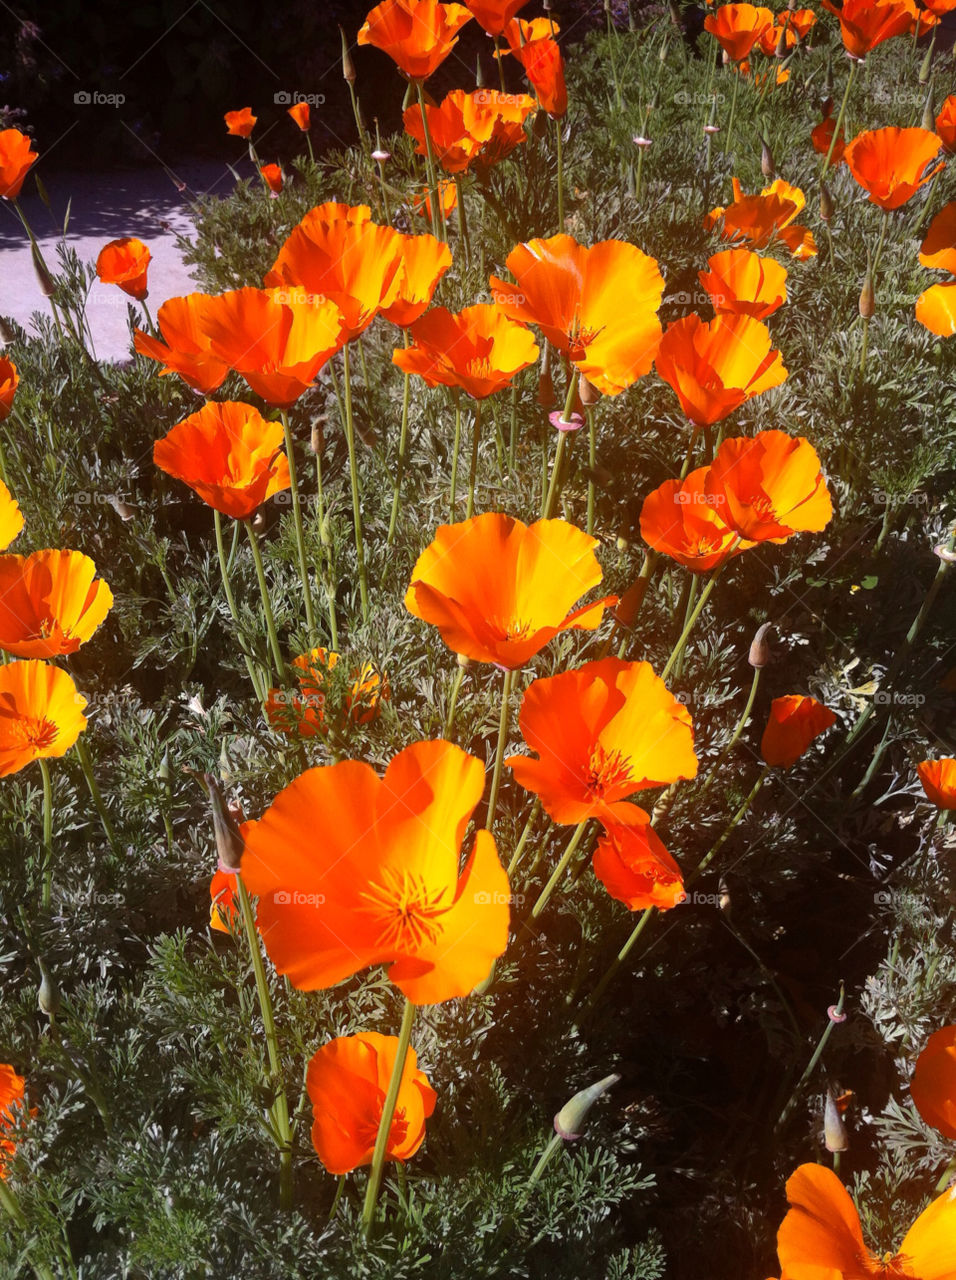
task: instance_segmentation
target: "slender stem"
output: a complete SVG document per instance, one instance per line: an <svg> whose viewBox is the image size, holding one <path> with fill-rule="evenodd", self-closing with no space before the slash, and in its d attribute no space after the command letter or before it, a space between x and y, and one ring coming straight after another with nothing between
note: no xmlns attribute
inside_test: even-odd
<svg viewBox="0 0 956 1280"><path fill-rule="evenodd" d="M515 1207L515 1214L519 1211L543 1174L546 1168L557 1151L562 1146L563 1140L556 1132L551 1138L538 1160L529 1178L528 1182Z"/></svg>
<svg viewBox="0 0 956 1280"><path fill-rule="evenodd" d="M506 93L503 59L501 55L500 38L496 34L493 38L495 53L495 59L497 63L499 77L500 89L501 93Z"/></svg>
<svg viewBox="0 0 956 1280"><path fill-rule="evenodd" d="M699 585L699 575L693 573L690 579L685 610L684 627L686 629L695 604ZM676 679L680 679L683 669L683 662L686 651L686 646L680 653L675 664L674 674Z"/></svg>
<svg viewBox="0 0 956 1280"><path fill-rule="evenodd" d="M747 812L760 789L767 778L770 766L765 765L751 790L732 819L714 845L699 863L693 878L703 872L713 859Z"/></svg>
<svg viewBox="0 0 956 1280"><path fill-rule="evenodd" d="M819 179L822 180L828 169L831 159L843 122L856 70L857 62L854 58L851 62L845 90L828 149L819 173Z"/></svg>
<svg viewBox="0 0 956 1280"><path fill-rule="evenodd" d="M53 855L52 838L53 807L52 786L49 767L46 759L40 758L38 762L41 771L43 792L43 858L41 903L44 910L48 910L51 906L52 894Z"/></svg>
<svg viewBox="0 0 956 1280"><path fill-rule="evenodd" d="M542 519L552 519L556 507L559 489L559 476L563 462L568 432L559 430L554 462L547 494L542 511Z"/></svg>
<svg viewBox="0 0 956 1280"><path fill-rule="evenodd" d="M394 540L401 501L401 489L407 458L409 423L410 389L410 374L404 372L403 379L402 414L397 466L393 489L393 499L387 541L387 545L391 546ZM408 332L404 330L405 347L408 347Z"/></svg>
<svg viewBox="0 0 956 1280"><path fill-rule="evenodd" d="M225 552L222 528L222 520L220 512L214 508L214 516L217 551L224 591L230 612L238 632L240 618L231 584L227 558ZM262 687L260 674L245 647L240 636L240 643L250 679L259 702L264 701L266 694ZM234 527L238 530L238 522Z"/></svg>
<svg viewBox="0 0 956 1280"><path fill-rule="evenodd" d="M331 541L326 530L324 489L322 465L322 442L320 438L315 451L317 515L319 524L320 542L324 550L327 563L325 579L331 646L333 651L338 651L338 639L335 597L333 551Z"/></svg>
<svg viewBox="0 0 956 1280"><path fill-rule="evenodd" d="M517 410L518 402L518 390L516 385L512 385L511 392L511 410L508 455L509 466L511 470L515 469L518 432Z"/></svg>
<svg viewBox="0 0 956 1280"><path fill-rule="evenodd" d="M578 1020L578 1026L591 1015L608 987L625 961L655 913L655 907L648 907L641 914L629 937L615 957L590 995Z"/></svg>
<svg viewBox="0 0 956 1280"><path fill-rule="evenodd" d="M563 233L565 229L563 173L563 151L562 122L559 117L555 119L556 139L557 189L558 232Z"/></svg>
<svg viewBox="0 0 956 1280"><path fill-rule="evenodd" d="M357 466L351 386L351 374L349 344L346 344L343 348L343 363L345 426L347 440L355 538L358 569L361 606L363 621L367 623L369 619L368 584L365 559L359 484Z"/></svg>
<svg viewBox="0 0 956 1280"><path fill-rule="evenodd" d="M415 83L422 121L423 133L426 149L426 163L431 209L431 220L433 233L437 239L445 239L442 233L444 225L440 212L440 197L434 153L424 96L423 81L419 79Z"/></svg>
<svg viewBox="0 0 956 1280"><path fill-rule="evenodd" d="M734 66L733 74L734 79L730 112L727 127L725 149L729 150L732 144L733 129L734 127L738 94L739 85L741 77L738 66Z"/></svg>
<svg viewBox="0 0 956 1280"><path fill-rule="evenodd" d="M503 677L498 737L485 827L490 831L494 820L501 781L505 746L508 731L510 707L510 699L516 678L516 671L506 670Z"/></svg>
<svg viewBox="0 0 956 1280"><path fill-rule="evenodd" d="M295 530L300 576L302 585L307 627L311 641L317 632L310 587L300 498L296 473L296 464L288 412L283 409L280 414L283 426L286 451L288 458L293 517Z"/></svg>
<svg viewBox="0 0 956 1280"><path fill-rule="evenodd" d="M347 1175L343 1174L338 1177L336 1190L332 1205L329 1213L328 1220L330 1222L334 1219L339 1205L345 1189Z"/></svg>
<svg viewBox="0 0 956 1280"><path fill-rule="evenodd" d="M114 831L101 793L95 778L91 754L82 734L77 740L75 746L78 759L92 800L99 816L104 833L110 845L115 846L116 840Z"/></svg>
<svg viewBox="0 0 956 1280"><path fill-rule="evenodd" d="M380 1119L362 1214L362 1226L364 1234L368 1235L373 1222L387 1153L387 1147L409 1047L417 1007L406 998L393 1068Z"/></svg>
<svg viewBox="0 0 956 1280"><path fill-rule="evenodd" d="M685 624L684 628L661 674L661 679L666 679L675 663L681 655L697 619L702 611L717 580L722 570L723 564L716 569L703 589L698 600Z"/></svg>
<svg viewBox="0 0 956 1280"><path fill-rule="evenodd" d="M528 840L536 818L541 808L540 798L536 797L513 853L507 869L509 881L518 866L525 846Z"/></svg>
<svg viewBox="0 0 956 1280"><path fill-rule="evenodd" d="M774 1127L778 1129L788 1117L796 1103L797 1097L804 1084L810 1079L822 1055L836 1021L828 1015L828 1023L809 1061ZM845 988L841 981L838 1000L834 1008L834 1012L838 1018L842 1013L845 1000Z"/></svg>
<svg viewBox="0 0 956 1280"><path fill-rule="evenodd" d="M279 681L283 680L285 673L285 664L278 638L261 555L257 536L249 519L244 522L248 534L264 611L269 639Z"/></svg>
<svg viewBox="0 0 956 1280"><path fill-rule="evenodd" d="M537 919L543 910L552 895L554 890L564 874L587 828L587 819L576 827L565 851L550 878L532 908L531 919Z"/></svg>
<svg viewBox="0 0 956 1280"><path fill-rule="evenodd" d="M454 523L457 491L457 479L461 438L462 420L460 398L460 393L455 392L455 426L452 461L450 497L450 523Z"/></svg>
<svg viewBox="0 0 956 1280"><path fill-rule="evenodd" d="M935 1189L936 1193L941 1193L946 1189L954 1175L956 1175L956 1155L954 1155L945 1168L939 1180Z"/></svg>
<svg viewBox="0 0 956 1280"><path fill-rule="evenodd" d="M747 702L741 715L729 740L706 775L702 786L694 800L699 801L706 792L718 773L720 767L735 746L748 722L755 698L762 668L755 667L752 684Z"/></svg>
<svg viewBox="0 0 956 1280"><path fill-rule="evenodd" d="M464 676L465 668L459 664L452 688L443 731L444 738L450 741L459 693Z"/></svg>
<svg viewBox="0 0 956 1280"><path fill-rule="evenodd" d="M469 480L469 491L466 509L466 519L470 519L473 515L479 451L482 404L482 400L477 400L475 406L472 437L472 447Z"/></svg>
<svg viewBox="0 0 956 1280"><path fill-rule="evenodd" d="M457 209L459 217L459 225L461 240L464 251L464 264L466 271L470 270L471 260L470 242L467 223L463 186L460 174L455 174L454 179L457 195Z"/></svg>
<svg viewBox="0 0 956 1280"><path fill-rule="evenodd" d="M586 410L589 436L589 474L587 494L587 516L586 531L589 536L593 536L596 492L596 486L593 478L596 465L596 416L593 408L589 406Z"/></svg>

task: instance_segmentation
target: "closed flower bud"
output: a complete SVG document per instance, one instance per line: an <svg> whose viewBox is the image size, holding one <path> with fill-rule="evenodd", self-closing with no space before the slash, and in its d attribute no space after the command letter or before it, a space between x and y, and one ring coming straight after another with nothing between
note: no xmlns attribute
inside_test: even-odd
<svg viewBox="0 0 956 1280"><path fill-rule="evenodd" d="M919 85L925 85L928 83L932 66L933 48L932 42L928 47L920 68L918 79Z"/></svg>
<svg viewBox="0 0 956 1280"><path fill-rule="evenodd" d="M933 107L932 92L927 97L925 101L921 127L929 132L935 132L935 116Z"/></svg>
<svg viewBox="0 0 956 1280"><path fill-rule="evenodd" d="M480 56L476 58L476 88L480 89L485 87L485 82L483 68Z"/></svg>
<svg viewBox="0 0 956 1280"><path fill-rule="evenodd" d="M354 84L357 78L355 67L351 55L344 30L340 25L341 46L342 52L342 70L344 80L350 84Z"/></svg>
<svg viewBox="0 0 956 1280"><path fill-rule="evenodd" d="M322 452L324 445L324 436L323 425L321 421L314 421L311 428L310 445L310 449L313 454L318 454Z"/></svg>
<svg viewBox="0 0 956 1280"><path fill-rule="evenodd" d="M59 991L52 977L46 967L42 959L38 959L38 964L41 980L37 995L38 1008L46 1016L52 1019L57 1013L60 1003Z"/></svg>
<svg viewBox="0 0 956 1280"><path fill-rule="evenodd" d="M768 622L761 625L753 638L748 657L749 664L754 668L759 669L765 666L773 659L767 638L773 624Z"/></svg>
<svg viewBox="0 0 956 1280"><path fill-rule="evenodd" d="M786 56L787 46L787 26L782 26L780 31L774 52L775 58L782 59Z"/></svg>
<svg viewBox="0 0 956 1280"><path fill-rule="evenodd" d="M31 243L31 255L35 273L37 277L41 292L48 298L53 296L55 292L55 284L40 255L39 251L35 245Z"/></svg>
<svg viewBox="0 0 956 1280"><path fill-rule="evenodd" d="M832 1091L828 1086L824 1110L824 1137L826 1149L832 1153L845 1151L849 1145L846 1129L838 1106Z"/></svg>
<svg viewBox="0 0 956 1280"><path fill-rule="evenodd" d="M467 670L472 664L472 660L467 656L463 654L457 654L457 665L463 670Z"/></svg>
<svg viewBox="0 0 956 1280"><path fill-rule="evenodd" d="M205 773L204 778L208 790L212 814L216 848L220 867L227 871L238 871L244 847L244 843L239 831L238 823L227 805L218 780L211 773Z"/></svg>
<svg viewBox="0 0 956 1280"><path fill-rule="evenodd" d="M605 1092L620 1080L620 1075L612 1074L593 1085L575 1094L565 1106L554 1116L554 1128L557 1135L566 1141L575 1141L581 1137L581 1129L592 1106Z"/></svg>
<svg viewBox="0 0 956 1280"><path fill-rule="evenodd" d="M868 269L862 287L859 300L859 313L862 318L867 320L872 317L875 312L875 292L872 271Z"/></svg>
<svg viewBox="0 0 956 1280"><path fill-rule="evenodd" d="M6 345L15 341L16 336L13 330L4 318L0 315L0 344Z"/></svg>
<svg viewBox="0 0 956 1280"><path fill-rule="evenodd" d="M775 175L775 166L773 156L768 142L762 138L761 147L761 173L767 178L772 180Z"/></svg>
<svg viewBox="0 0 956 1280"><path fill-rule="evenodd" d="M590 407L598 402L601 394L598 390L582 373L578 378L578 397L582 405L586 407Z"/></svg>
<svg viewBox="0 0 956 1280"><path fill-rule="evenodd" d="M820 205L820 215L822 220L828 225L835 210L833 198L828 188L825 184L821 184Z"/></svg>

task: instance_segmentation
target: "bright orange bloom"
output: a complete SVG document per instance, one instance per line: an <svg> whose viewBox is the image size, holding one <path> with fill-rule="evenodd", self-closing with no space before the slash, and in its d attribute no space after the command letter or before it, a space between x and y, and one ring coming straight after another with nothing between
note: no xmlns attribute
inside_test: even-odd
<svg viewBox="0 0 956 1280"><path fill-rule="evenodd" d="M0 649L23 658L48 658L74 652L89 639L104 620L113 603L112 592L104 580L95 580L96 567L92 559L76 550L39 550L25 558L17 555L0 555Z"/></svg>
<svg viewBox="0 0 956 1280"><path fill-rule="evenodd" d="M567 111L568 102L563 59L557 42L551 35L519 46L510 50L521 64L543 110L554 118L561 118Z"/></svg>
<svg viewBox="0 0 956 1280"><path fill-rule="evenodd" d="M397 291L392 302L381 310L382 318L401 327L407 327L419 318L430 304L440 280L453 262L450 248L430 234L418 235L402 235L401 240L401 269L399 273Z"/></svg>
<svg viewBox="0 0 956 1280"><path fill-rule="evenodd" d="M516 279L516 285L492 276L490 283L496 305L513 319L537 325L556 349L562 352L603 394L616 395L649 371L661 339L661 329L657 314L665 286L656 261L631 244L617 240L602 241L588 249L566 234L519 244L509 255L505 264Z"/></svg>
<svg viewBox="0 0 956 1280"><path fill-rule="evenodd" d="M787 377L780 352L773 348L770 330L759 321L745 314L719 314L708 323L691 313L670 325L664 334L656 359L657 372L674 390L687 417L697 426L708 426L724 419L749 399L782 383Z"/></svg>
<svg viewBox="0 0 956 1280"><path fill-rule="evenodd" d="M149 248L137 238L121 238L110 242L99 252L96 265L97 276L102 283L116 285L123 291L138 300L143 300L147 295L147 271L151 256Z"/></svg>
<svg viewBox="0 0 956 1280"><path fill-rule="evenodd" d="M714 14L708 14L704 20L704 28L714 35L732 61L738 62L747 57L756 42L774 26L774 16L771 10L748 3L730 3L722 5Z"/></svg>
<svg viewBox="0 0 956 1280"><path fill-rule="evenodd" d="M238 919L239 906L236 881L237 873L218 869L210 881L210 927L216 931L228 933L234 928Z"/></svg>
<svg viewBox="0 0 956 1280"><path fill-rule="evenodd" d="M482 795L485 779L484 764L448 742L416 742L391 759L383 779L366 763L347 761L306 771L281 792L260 820L243 825L242 877L250 892L259 897L258 927L276 968L301 990L325 989L372 965L388 964L390 978L414 1004L436 1003L468 994L486 978L494 960L504 952L508 940L509 886L490 832L478 830L470 857L459 877L459 852L469 820Z"/></svg>
<svg viewBox="0 0 956 1280"><path fill-rule="evenodd" d="M338 666L340 654L318 647L294 659L292 664L299 684L299 693L270 689L265 708L266 714L273 727L288 734L309 737L325 734L328 730L327 717L330 687L330 673ZM367 661L355 671L342 699L342 720L362 724L370 722L379 715L381 699L389 698L389 685L372 662Z"/></svg>
<svg viewBox="0 0 956 1280"><path fill-rule="evenodd" d="M807 1280L816 1276L837 1280L948 1280L956 1271L956 1197L947 1190L927 1207L903 1238L898 1254L876 1257L864 1242L858 1211L835 1173L822 1165L801 1164L787 1182L787 1196L791 1207L778 1231L777 1244L782 1280Z"/></svg>
<svg viewBox="0 0 956 1280"><path fill-rule="evenodd" d="M464 90L458 89L448 93L439 106L425 105L425 116L436 162L448 173L457 174L467 170L477 151L478 145L464 124L463 101L467 95ZM406 133L416 141L416 154L427 155L427 146L421 106L417 103L409 106L403 113L403 122Z"/></svg>
<svg viewBox="0 0 956 1280"><path fill-rule="evenodd" d="M134 330L134 348L140 354L163 364L162 374L176 373L190 386L207 396L225 381L230 368L225 361L213 355L209 340L202 327L204 312L209 300L209 294L194 293L183 297L174 297L162 304L157 314L157 322L163 342L140 329Z"/></svg>
<svg viewBox="0 0 956 1280"><path fill-rule="evenodd" d="M500 37L514 19L517 12L527 4L528 0L465 0L466 5L477 21L490 35Z"/></svg>
<svg viewBox="0 0 956 1280"><path fill-rule="evenodd" d="M918 1057L910 1085L912 1099L921 1117L948 1138L956 1140L956 1025L947 1025L932 1034Z"/></svg>
<svg viewBox="0 0 956 1280"><path fill-rule="evenodd" d="M415 564L404 602L410 613L437 627L445 643L454 653L509 669L521 668L556 635L567 629L594 630L601 624L604 609L618 603L614 595L574 610L575 601L602 582L603 574L595 555L596 540L562 519L541 520L529 525L499 513L486 513L454 525L442 525Z"/></svg>
<svg viewBox="0 0 956 1280"><path fill-rule="evenodd" d="M16 392L19 382L19 375L15 364L6 357L0 357L0 422L4 421L9 415L12 409Z"/></svg>
<svg viewBox="0 0 956 1280"><path fill-rule="evenodd" d="M520 715L521 731L529 747L540 757L512 756L506 760L518 784L537 795L550 818L561 824L576 824L594 816L606 823L622 818L619 804L637 791L696 776L697 768L689 711L673 697L647 662L629 662L607 657L546 679L535 679L523 696ZM629 807L623 814L635 818Z"/></svg>
<svg viewBox="0 0 956 1280"><path fill-rule="evenodd" d="M287 113L302 132L308 132L310 125L310 105L306 102L302 101L296 103L287 109Z"/></svg>
<svg viewBox="0 0 956 1280"><path fill-rule="evenodd" d="M483 399L509 385L517 373L536 361L539 349L531 332L523 325L509 319L492 304L477 304L454 314L443 307L431 308L408 328L414 343L409 347L395 348L392 362L405 372L422 376L429 386L443 385L459 388L474 398Z"/></svg>
<svg viewBox="0 0 956 1280"><path fill-rule="evenodd" d="M0 551L5 550L15 539L23 528L24 520L18 504L12 496L4 483L0 480Z"/></svg>
<svg viewBox="0 0 956 1280"><path fill-rule="evenodd" d="M251 108L246 108L225 113L224 118L228 134L244 138L248 138L251 134L258 118L252 114Z"/></svg>
<svg viewBox="0 0 956 1280"><path fill-rule="evenodd" d="M279 165L275 163L271 163L260 167L260 173L265 183L271 192L276 195L282 192L283 185L283 176L282 171Z"/></svg>
<svg viewBox="0 0 956 1280"><path fill-rule="evenodd" d="M17 1112L25 1108L24 1092L25 1088L25 1080L15 1072L11 1064L0 1064L0 1180L6 1177L6 1167L9 1160L14 1154L16 1149L15 1143L2 1135L18 1122Z"/></svg>
<svg viewBox="0 0 956 1280"><path fill-rule="evenodd" d="M721 517L744 538L757 542L782 542L797 532L818 532L824 528L832 516L832 503L818 455L804 437L792 437L781 431L762 431L754 438L739 437L726 440L721 444L708 471L705 488L710 495L722 497Z"/></svg>
<svg viewBox="0 0 956 1280"><path fill-rule="evenodd" d="M714 208L704 219L704 229L718 230L721 238L757 249L764 248L775 240L779 240L800 260L816 255L817 251L813 235L805 226L794 224L794 220L805 205L804 192L781 179L776 179L758 195L747 196L743 194L738 179L732 178L734 200L730 206Z"/></svg>
<svg viewBox="0 0 956 1280"><path fill-rule="evenodd" d="M29 170L38 158L38 154L32 150L32 143L29 137L18 130L12 129L0 130L0 198L15 200L20 194L24 180Z"/></svg>
<svg viewBox="0 0 956 1280"><path fill-rule="evenodd" d="M458 201L457 187L453 179L439 179L438 184L438 201L442 217L447 220L457 207ZM432 203L430 189L426 186L417 194L413 194L410 200L410 206L413 213L426 217L430 220L432 216Z"/></svg>
<svg viewBox="0 0 956 1280"><path fill-rule="evenodd" d="M917 18L917 11L913 0L844 0L842 8L838 8L829 0L822 0L823 6L839 18L842 38L847 52L857 59L862 59L881 42L891 37L910 33Z"/></svg>
<svg viewBox="0 0 956 1280"><path fill-rule="evenodd" d="M686 896L680 868L650 825L646 814L635 805L620 804L615 807L615 820L609 822L595 849L592 861L593 870L612 898L624 903L631 912L652 907L665 911L681 903Z"/></svg>
<svg viewBox="0 0 956 1280"><path fill-rule="evenodd" d="M747 315L762 321L787 302L786 282L788 271L773 259L762 257L746 248L721 251L708 260L709 272L699 272L699 279L710 296L715 312Z"/></svg>
<svg viewBox="0 0 956 1280"><path fill-rule="evenodd" d="M737 532L725 523L720 512L722 504L721 495L709 495L704 488L709 468L705 467L690 472L684 480L674 479L666 481L645 498L640 517L641 535L650 547L667 555L693 572L708 572L755 544L741 540Z"/></svg>
<svg viewBox="0 0 956 1280"><path fill-rule="evenodd" d="M508 47L500 51L502 56L512 55L524 45L559 34L560 28L558 22L550 16L528 20L514 18L506 24L502 32Z"/></svg>
<svg viewBox="0 0 956 1280"><path fill-rule="evenodd" d="M0 777L16 773L37 759L62 757L74 744L87 724L82 712L86 704L68 673L54 666L37 660L23 660L0 665Z"/></svg>
<svg viewBox="0 0 956 1280"><path fill-rule="evenodd" d="M956 281L931 286L917 300L915 312L916 318L924 327L940 337L949 337L956 334Z"/></svg>
<svg viewBox="0 0 956 1280"><path fill-rule="evenodd" d="M365 329L383 307L390 305L398 291L403 258L403 236L392 228L372 223L368 206L347 206L330 202L311 209L290 233L265 279L266 287L282 288L292 286L333 302L340 310L344 319L342 342L350 341Z"/></svg>
<svg viewBox="0 0 956 1280"><path fill-rule="evenodd" d="M344 339L342 315L336 304L327 298L315 299L299 288L289 287L268 290L249 287L207 298L199 322L214 355L241 375L253 391L271 404L283 408L293 404L312 383L319 370L340 347Z"/></svg>
<svg viewBox="0 0 956 1280"><path fill-rule="evenodd" d="M845 135L842 126L831 153L830 148L835 133L836 121L829 113L811 130L811 140L814 150L825 156L830 152L830 168L835 167L844 162L845 157L846 143Z"/></svg>
<svg viewBox="0 0 956 1280"><path fill-rule="evenodd" d="M956 200L944 206L933 218L920 248L919 261L926 268L944 270L956 276Z"/></svg>
<svg viewBox="0 0 956 1280"><path fill-rule="evenodd" d="M365 1031L353 1036L335 1038L320 1048L309 1061L306 1083L314 1114L312 1139L317 1155L328 1172L338 1176L372 1163L373 1152L398 1047L398 1038ZM418 1069L415 1048L409 1047L403 1069L396 1107L386 1143L386 1159L403 1162L415 1155L425 1138L425 1120L432 1115L438 1098L424 1073Z"/></svg>
<svg viewBox="0 0 956 1280"><path fill-rule="evenodd" d="M164 471L185 483L213 508L236 519L247 519L271 496L290 487L289 463L283 449L284 433L281 424L266 421L252 406L237 402L211 402L172 428L166 436L154 443L153 462Z"/></svg>
<svg viewBox="0 0 956 1280"><path fill-rule="evenodd" d="M956 8L956 0L922 0L923 5L939 19Z"/></svg>
<svg viewBox="0 0 956 1280"><path fill-rule="evenodd" d="M761 51L768 56L775 56L782 35L785 50L792 50L799 40L805 39L816 21L816 14L808 8L799 10L785 10L777 15L774 26L764 31L758 42Z"/></svg>
<svg viewBox="0 0 956 1280"><path fill-rule="evenodd" d="M956 808L956 758L941 758L934 760L926 760L917 765L917 771L920 781L927 796L937 807L948 810Z"/></svg>
<svg viewBox="0 0 956 1280"><path fill-rule="evenodd" d="M494 90L480 89L470 93L457 89L447 94L440 106L426 106L425 111L432 147L437 163L449 173L464 173L473 163L483 168L498 163L526 139L523 123L537 108L530 95L507 95ZM416 154L428 155L420 105L413 104L403 114L405 131L417 141Z"/></svg>
<svg viewBox="0 0 956 1280"><path fill-rule="evenodd" d="M814 698L801 695L787 695L773 700L767 725L761 741L761 755L767 765L789 768L804 754L812 742L837 721L837 716Z"/></svg>
<svg viewBox="0 0 956 1280"><path fill-rule="evenodd" d="M935 120L935 131L942 141L943 149L947 154L953 154L956 150L956 94L949 96L945 99Z"/></svg>
<svg viewBox="0 0 956 1280"><path fill-rule="evenodd" d="M896 209L906 202L943 167L943 161L930 169L942 146L941 138L926 129L889 127L863 132L847 145L844 158L854 178L869 194L870 201L886 211Z"/></svg>
<svg viewBox="0 0 956 1280"><path fill-rule="evenodd" d="M425 81L445 59L457 42L458 32L473 16L461 3L439 3L435 0L384 0L371 10L357 37L358 44L375 46L388 54L408 79Z"/></svg>

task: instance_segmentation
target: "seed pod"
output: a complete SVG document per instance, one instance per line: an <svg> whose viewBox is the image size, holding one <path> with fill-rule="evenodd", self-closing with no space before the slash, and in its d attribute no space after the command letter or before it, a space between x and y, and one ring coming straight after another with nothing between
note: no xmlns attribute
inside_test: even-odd
<svg viewBox="0 0 956 1280"><path fill-rule="evenodd" d="M339 27L341 39L343 79L350 84L354 84L357 78L355 67L351 55L344 30L340 25Z"/></svg>
<svg viewBox="0 0 956 1280"><path fill-rule="evenodd" d="M313 454L318 454L322 452L324 445L324 437L323 424L319 419L312 423L310 439L310 449Z"/></svg>
<svg viewBox="0 0 956 1280"><path fill-rule="evenodd" d="M831 194L828 188L825 184L821 184L820 205L820 217L828 226L835 211L835 205Z"/></svg>
<svg viewBox="0 0 956 1280"><path fill-rule="evenodd" d="M219 781L208 772L203 775L209 794L217 853L220 865L224 870L235 871L239 869L244 846L237 822L225 800Z"/></svg>
<svg viewBox="0 0 956 1280"><path fill-rule="evenodd" d="M849 1147L847 1132L832 1090L828 1085L824 1108L824 1137L826 1149L832 1153L845 1151Z"/></svg>
<svg viewBox="0 0 956 1280"><path fill-rule="evenodd" d="M763 176L771 180L775 177L776 170L775 169L774 159L768 142L763 138L761 141L761 171Z"/></svg>
<svg viewBox="0 0 956 1280"><path fill-rule="evenodd" d="M748 663L756 669L760 669L767 665L772 659L772 654L767 639L768 634L774 624L767 622L759 627L753 639L748 656Z"/></svg>
<svg viewBox="0 0 956 1280"><path fill-rule="evenodd" d="M554 1117L554 1128L557 1135L566 1141L575 1141L581 1137L580 1129L584 1122L590 1109L600 1096L621 1079L620 1075L612 1074L593 1085L576 1093Z"/></svg>
<svg viewBox="0 0 956 1280"><path fill-rule="evenodd" d="M0 345L6 345L15 341L16 336L13 330L4 318L0 315Z"/></svg>
<svg viewBox="0 0 956 1280"><path fill-rule="evenodd" d="M869 320L875 312L875 291L872 270L868 268L864 280L859 299L859 314L864 320Z"/></svg>
<svg viewBox="0 0 956 1280"><path fill-rule="evenodd" d="M38 964L41 980L37 995L38 1007L43 1014L51 1019L56 1016L60 1003L59 991L43 960L38 958Z"/></svg>
<svg viewBox="0 0 956 1280"><path fill-rule="evenodd" d="M935 117L934 113L932 91L929 92L925 101L923 115L921 124L922 128L930 132L935 132Z"/></svg>
<svg viewBox="0 0 956 1280"><path fill-rule="evenodd" d="M463 654L457 654L457 665L463 670L467 670L472 664L472 659Z"/></svg>
<svg viewBox="0 0 956 1280"><path fill-rule="evenodd" d="M918 79L919 85L925 85L929 82L932 66L932 60L934 48L932 42L928 47L920 68Z"/></svg>

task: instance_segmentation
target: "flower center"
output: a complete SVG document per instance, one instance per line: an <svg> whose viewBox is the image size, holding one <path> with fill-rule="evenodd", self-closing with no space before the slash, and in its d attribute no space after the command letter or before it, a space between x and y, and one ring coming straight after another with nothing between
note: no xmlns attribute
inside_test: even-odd
<svg viewBox="0 0 956 1280"><path fill-rule="evenodd" d="M496 615L487 621L489 629L495 639L507 641L522 640L526 639L533 629L531 622L512 617L503 618Z"/></svg>
<svg viewBox="0 0 956 1280"><path fill-rule="evenodd" d="M602 798L609 792L629 783L631 776L631 764L630 759L617 750L608 752L598 743L592 752L585 770L585 781L588 789L596 798Z"/></svg>
<svg viewBox="0 0 956 1280"><path fill-rule="evenodd" d="M18 727L24 745L32 747L37 751L42 751L54 745L58 736L58 726L52 721L42 717L26 717L18 721Z"/></svg>
<svg viewBox="0 0 956 1280"><path fill-rule="evenodd" d="M603 326L597 329L581 326L577 320L567 334L569 346L568 355L572 362L584 358L587 348L595 339L602 330Z"/></svg>
<svg viewBox="0 0 956 1280"><path fill-rule="evenodd" d="M357 1138L367 1147L374 1148L385 1100L384 1094L380 1094L375 1113L357 1124ZM408 1130L408 1124L405 1107L396 1107L389 1133L386 1150L399 1146L405 1141Z"/></svg>
<svg viewBox="0 0 956 1280"><path fill-rule="evenodd" d="M448 908L443 901L445 890L434 891L414 872L386 867L381 870L382 884L371 884L359 896L369 904L363 910L376 920L379 947L404 952L415 952L426 946L434 945L442 931L438 921Z"/></svg>

